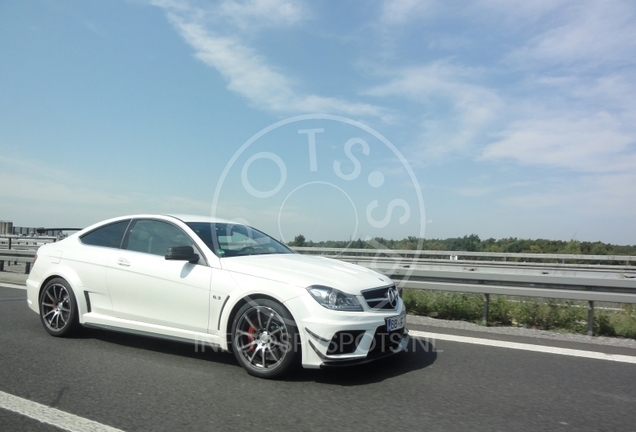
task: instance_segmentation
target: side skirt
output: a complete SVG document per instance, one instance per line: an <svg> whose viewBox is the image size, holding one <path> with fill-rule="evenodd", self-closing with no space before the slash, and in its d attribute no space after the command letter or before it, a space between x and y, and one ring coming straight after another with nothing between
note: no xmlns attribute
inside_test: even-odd
<svg viewBox="0 0 636 432"><path fill-rule="evenodd" d="M116 332L179 342L190 343L194 343L196 347L201 347L201 349L210 348L227 352L227 348L222 344L217 335L190 331L161 326L152 325L139 322L108 317L89 313L84 315L81 323L84 327L100 329Z"/></svg>
<svg viewBox="0 0 636 432"><path fill-rule="evenodd" d="M113 331L113 332L130 334L139 336L150 337L157 339L174 341L176 342L205 344L210 347L223 351L227 351L218 344L206 341L196 339L160 334L144 331L125 328L100 324L86 323L82 325L87 328L92 328Z"/></svg>

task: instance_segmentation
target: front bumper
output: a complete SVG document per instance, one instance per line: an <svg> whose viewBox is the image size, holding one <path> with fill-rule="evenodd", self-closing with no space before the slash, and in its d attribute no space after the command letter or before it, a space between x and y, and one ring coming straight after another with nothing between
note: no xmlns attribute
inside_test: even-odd
<svg viewBox="0 0 636 432"><path fill-rule="evenodd" d="M324 308L313 300L294 299L288 303L290 310L303 311L295 316L302 343L302 363L305 368L323 368L335 366L344 366L361 364L387 357L406 350L409 342L408 331L405 326L392 331L387 330L387 318L399 318L404 324L406 320L406 312L401 298L395 309L387 310L366 310L362 312L352 312L332 311Z"/></svg>
<svg viewBox="0 0 636 432"><path fill-rule="evenodd" d="M322 356L320 352L313 347L317 355L324 360L320 365L320 368L326 368L351 366L364 364L391 356L407 350L409 342L409 334L407 328L402 328L398 338L392 341L390 338L391 333L376 333L374 340L375 343L364 357L346 359L344 358L335 358L327 356ZM388 340L383 335L389 336Z"/></svg>

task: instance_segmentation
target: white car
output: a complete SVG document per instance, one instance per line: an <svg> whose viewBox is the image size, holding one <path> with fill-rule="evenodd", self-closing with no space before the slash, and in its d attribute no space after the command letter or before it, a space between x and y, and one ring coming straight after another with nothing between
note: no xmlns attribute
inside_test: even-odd
<svg viewBox="0 0 636 432"><path fill-rule="evenodd" d="M240 364L252 375L267 378L280 377L299 361L306 368L314 368L362 363L405 350L408 343L405 307L394 284L388 277L363 267L323 257L298 254L269 236L249 226L207 217L174 215L134 215L111 219L91 226L60 241L40 247L27 282L28 304L40 317L45 329L53 336L68 336L82 326L93 327L191 342L201 346L233 351Z"/></svg>

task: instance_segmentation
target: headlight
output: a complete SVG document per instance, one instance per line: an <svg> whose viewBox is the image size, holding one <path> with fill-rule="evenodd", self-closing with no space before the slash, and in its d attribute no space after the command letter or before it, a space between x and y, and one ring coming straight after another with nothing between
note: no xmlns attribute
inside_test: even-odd
<svg viewBox="0 0 636 432"><path fill-rule="evenodd" d="M315 285L307 288L307 289L312 296L319 304L328 309L344 311L363 311L363 309L357 298L352 295L346 294L336 289L324 286Z"/></svg>

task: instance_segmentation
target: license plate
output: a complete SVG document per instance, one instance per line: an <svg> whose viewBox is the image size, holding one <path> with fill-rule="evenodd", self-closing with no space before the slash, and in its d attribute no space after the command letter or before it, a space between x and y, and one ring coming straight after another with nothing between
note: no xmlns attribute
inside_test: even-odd
<svg viewBox="0 0 636 432"><path fill-rule="evenodd" d="M405 327L406 319L406 314L403 314L398 316L387 318L386 317L386 321L387 331L389 332L401 329Z"/></svg>

